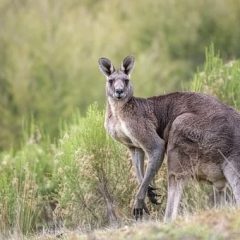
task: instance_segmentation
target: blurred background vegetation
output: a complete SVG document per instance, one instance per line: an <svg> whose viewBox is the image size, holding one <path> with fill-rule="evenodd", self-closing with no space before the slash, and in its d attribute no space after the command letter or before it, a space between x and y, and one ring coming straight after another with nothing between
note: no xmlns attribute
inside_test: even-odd
<svg viewBox="0 0 240 240"><path fill-rule="evenodd" d="M96 101L103 107L105 100L104 80L98 70L97 61L100 56L106 56L112 59L117 65L126 55L131 54L136 57L136 67L132 76L134 83L136 95L149 96L184 88L188 83L197 67L202 65L204 58L205 47L213 42L225 61L240 57L240 30L239 26L240 18L240 0L203 0L199 1L185 0L140 0L136 1L118 0L109 1L105 0L43 0L39 1L27 0L0 0L0 130L0 149L6 149L10 147L19 147L22 136L23 125L32 119L54 139L59 135L59 120L68 121L73 112L77 109L84 113L88 105Z"/></svg>
<svg viewBox="0 0 240 240"><path fill-rule="evenodd" d="M0 0L0 155L0 235L11 232L26 233L43 230L44 228L73 227L88 229L105 226L118 222L131 223L131 202L135 193L136 183L128 155L125 149L106 135L103 126L103 109L105 102L105 94L104 79L98 69L97 61L100 56L107 56L117 64L129 53L136 57L136 67L132 75L136 95L145 97L183 89L208 93L216 96L228 104L240 109L240 43L240 0L171 0L167 1L147 0L130 1L122 0L43 0L39 1L27 0ZM181 206L182 212L211 207L211 189L196 184L185 191ZM152 219L160 219L164 212L166 201L166 171L160 171L155 183L159 188L161 204L157 207L150 206ZM98 106L91 103L97 102Z"/></svg>

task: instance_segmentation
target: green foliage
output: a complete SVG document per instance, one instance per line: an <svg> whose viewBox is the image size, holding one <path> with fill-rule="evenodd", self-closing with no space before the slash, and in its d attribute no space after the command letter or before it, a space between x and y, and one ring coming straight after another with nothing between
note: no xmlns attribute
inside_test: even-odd
<svg viewBox="0 0 240 240"><path fill-rule="evenodd" d="M204 0L200 1L184 0L163 1L151 0L140 0L136 1L116 0L110 2L106 0L96 1L56 0L50 1L46 0L36 1L25 0L17 1L0 0L0 116L0 149L18 146L21 139L23 121L29 123L30 116L34 118L40 128L47 132L52 139L57 138L59 119L66 121L71 118L71 114L78 108L84 112L88 105L97 100L102 107L104 100L104 79L98 71L97 60L100 56L110 57L114 62L119 64L123 57L129 54L136 55L136 68L132 76L137 95L148 96L180 88L181 84L190 79L196 67L204 61L204 48L212 42L220 50L225 60L240 56L240 46L238 42L240 35L239 23L240 19L240 0Z"/></svg>
<svg viewBox="0 0 240 240"><path fill-rule="evenodd" d="M133 182L127 154L120 145L113 141L107 136L103 126L103 115L95 106L91 106L88 110L86 118L79 118L76 123L72 125L59 142L58 151L62 152L56 159L59 163L58 171L57 175L59 180L60 187L59 198L59 206L61 207L57 212L62 218L65 225L87 227L89 228L103 226L107 224L111 224L121 216L129 216L129 208L125 208L130 205L130 201L132 197L134 183Z"/></svg>
<svg viewBox="0 0 240 240"><path fill-rule="evenodd" d="M208 94L213 95L217 97L224 102L236 108L240 109L240 80L239 82L240 76L240 61L238 60L231 61L226 64L223 61L219 56L219 54L215 54L213 45L208 49L206 51L206 61L203 70L199 72L195 75L193 80L191 84L191 88L193 91L204 92Z"/></svg>
<svg viewBox="0 0 240 240"><path fill-rule="evenodd" d="M40 134L36 129L32 134L22 149L14 153L2 153L0 160L0 232L16 231L26 233L36 230L40 230L44 227L53 228L64 225L70 227L79 226L82 228L90 228L102 226L113 223L129 215L130 202L132 198L133 188L135 184L131 174L131 167L129 163L127 154L120 145L114 142L107 136L103 127L103 113L94 105L89 108L86 117L75 116L74 120L70 126L67 126L57 144L50 144L45 137L40 138Z"/></svg>
<svg viewBox="0 0 240 240"><path fill-rule="evenodd" d="M32 230L36 230L41 222L40 222L38 217L41 213L41 211L45 211L48 206L52 196L48 193L54 192L57 186L52 178L52 173L54 165L51 161L49 143L45 138L45 143L41 145L35 141L38 140L33 137L16 153L2 153L0 157L0 204L0 232L3 233L12 230L20 232L26 232Z"/></svg>

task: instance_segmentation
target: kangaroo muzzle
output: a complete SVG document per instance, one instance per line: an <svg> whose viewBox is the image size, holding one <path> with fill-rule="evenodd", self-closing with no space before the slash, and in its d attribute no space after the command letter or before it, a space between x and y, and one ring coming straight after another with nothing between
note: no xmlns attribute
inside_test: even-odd
<svg viewBox="0 0 240 240"><path fill-rule="evenodd" d="M122 80L116 80L114 86L114 95L117 99L121 99L122 98L125 96L124 90L125 86Z"/></svg>

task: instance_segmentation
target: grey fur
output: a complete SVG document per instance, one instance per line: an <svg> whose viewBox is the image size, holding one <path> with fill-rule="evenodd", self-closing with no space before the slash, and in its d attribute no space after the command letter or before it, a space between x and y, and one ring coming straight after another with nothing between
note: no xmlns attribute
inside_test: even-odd
<svg viewBox="0 0 240 240"><path fill-rule="evenodd" d="M215 98L201 93L185 92L177 92L155 97L151 97L146 99L134 97L129 75L134 65L134 57L128 57L123 60L120 70L115 70L110 60L102 57L99 61L100 68L107 78L106 86L107 104L107 108L105 120L105 128L112 137L126 146L130 149L138 180L140 185L135 199L134 208L134 214L136 218L141 218L144 210L148 213L144 200L149 188L150 183L161 166L166 152L167 156L168 178L168 195L167 206L165 216L165 221L171 220L176 217L181 196L185 183L192 177L199 180L204 180L211 183L217 191L224 191L227 181L232 189L238 205L240 205L240 114L232 108L222 103ZM147 156L148 162L145 174L143 168L144 154Z"/></svg>

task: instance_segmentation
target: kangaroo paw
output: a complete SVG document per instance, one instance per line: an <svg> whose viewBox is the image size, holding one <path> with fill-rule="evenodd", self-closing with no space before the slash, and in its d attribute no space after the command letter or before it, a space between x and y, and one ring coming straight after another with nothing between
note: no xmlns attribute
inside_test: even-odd
<svg viewBox="0 0 240 240"><path fill-rule="evenodd" d="M154 205L158 205L161 204L157 201L157 197L159 196L161 196L153 191L157 190L158 189L151 186L148 186L147 195L151 203L156 204Z"/></svg>
<svg viewBox="0 0 240 240"><path fill-rule="evenodd" d="M134 215L136 221L138 220L142 220L143 214L143 209L149 216L150 214L150 213L144 201L142 200L137 200L134 205L133 211L133 215Z"/></svg>

